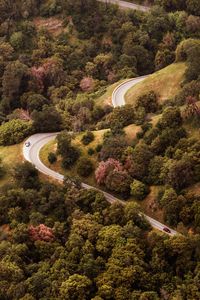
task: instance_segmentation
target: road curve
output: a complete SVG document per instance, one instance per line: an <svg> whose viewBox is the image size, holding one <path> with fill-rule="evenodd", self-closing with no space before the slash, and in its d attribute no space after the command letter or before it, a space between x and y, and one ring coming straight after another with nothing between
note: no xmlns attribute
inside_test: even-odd
<svg viewBox="0 0 200 300"><path fill-rule="evenodd" d="M125 9L140 10L138 11L148 12L150 9L150 7L148 7L140 5L125 1L115 0L98 0L101 2L115 4L119 6L120 8Z"/></svg>
<svg viewBox="0 0 200 300"><path fill-rule="evenodd" d="M49 142L55 139L58 133L43 133L37 134L30 136L27 141L31 142L28 148L24 142L23 149L23 154L25 159L30 162L42 173L59 181L63 181L64 177L63 175L56 172L50 169L43 164L40 159L39 154L41 148ZM127 81L118 86L114 91L112 96L113 106L119 106L125 104L124 96L127 90L132 86L145 79L147 77L145 76L132 79ZM112 195L101 190L93 187L82 182L82 187L88 189L95 189L103 193L108 201L112 203L119 201L125 205L127 203L118 199ZM167 226L150 217L144 214L145 217L153 227L163 232L163 228ZM174 235L178 233L170 228L171 233L168 235Z"/></svg>
<svg viewBox="0 0 200 300"><path fill-rule="evenodd" d="M135 78L129 79L123 82L119 85L117 86L113 92L112 97L112 103L114 107L121 106L125 105L125 95L128 90L135 85L140 82L147 78L150 75L145 75L147 76L142 76Z"/></svg>

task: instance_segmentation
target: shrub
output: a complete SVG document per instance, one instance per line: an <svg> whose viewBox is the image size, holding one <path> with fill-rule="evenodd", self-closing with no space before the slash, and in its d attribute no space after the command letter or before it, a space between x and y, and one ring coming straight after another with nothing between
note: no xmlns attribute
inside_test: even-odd
<svg viewBox="0 0 200 300"><path fill-rule="evenodd" d="M142 139L144 135L144 132L142 131L140 131L136 133L137 140L138 139Z"/></svg>
<svg viewBox="0 0 200 300"><path fill-rule="evenodd" d="M157 111L158 107L157 95L156 95L154 91L150 91L150 92L139 97L138 98L136 102L136 109L140 108L138 107L142 107L144 108L146 113L155 112Z"/></svg>
<svg viewBox="0 0 200 300"><path fill-rule="evenodd" d="M131 185L130 188L131 186L131 195L134 197L138 200L143 200L145 198L149 191L148 187L143 183L141 181L135 180L134 180Z"/></svg>
<svg viewBox="0 0 200 300"><path fill-rule="evenodd" d="M95 149L98 154L100 152L102 148L102 144L98 144Z"/></svg>
<svg viewBox="0 0 200 300"><path fill-rule="evenodd" d="M90 143L94 140L94 135L91 131L87 131L89 132L86 132L86 134L84 134L81 140L84 145L88 145Z"/></svg>
<svg viewBox="0 0 200 300"><path fill-rule="evenodd" d="M89 148L88 151L88 155L92 156L95 152L93 148Z"/></svg>
<svg viewBox="0 0 200 300"><path fill-rule="evenodd" d="M32 164L27 161L26 162L17 164L14 168L13 173L13 177L16 181L17 182L17 186L24 189L38 189L40 186L38 171Z"/></svg>
<svg viewBox="0 0 200 300"><path fill-rule="evenodd" d="M165 109L162 115L162 118L158 121L157 126L160 129L165 129L167 127L173 128L178 127L181 125L182 125L182 119L180 109L176 107L169 107Z"/></svg>
<svg viewBox="0 0 200 300"><path fill-rule="evenodd" d="M21 120L15 119L12 120L0 126L0 145L10 145L14 144L19 143L24 140L24 138L31 134L32 130L32 125L30 122L26 122Z"/></svg>
<svg viewBox="0 0 200 300"><path fill-rule="evenodd" d="M176 62L185 61L187 60L189 51L195 46L200 44L199 40L194 39L190 38L185 40L184 40L177 46L176 53Z"/></svg>
<svg viewBox="0 0 200 300"><path fill-rule="evenodd" d="M62 165L63 168L67 169L74 165L75 163L78 159L80 155L80 151L76 148L74 147L72 147L68 149L68 154L67 156L63 156Z"/></svg>
<svg viewBox="0 0 200 300"><path fill-rule="evenodd" d="M121 194L124 197L122 198L126 198L130 196L130 186L132 179L130 175L128 174L126 170L119 170L115 169L111 171L110 171L107 176L105 180L105 184L106 188L117 193Z"/></svg>
<svg viewBox="0 0 200 300"><path fill-rule="evenodd" d="M77 167L77 172L80 176L84 176L86 177L90 175L94 169L93 165L90 159L88 159L84 157L82 157L79 161Z"/></svg>
<svg viewBox="0 0 200 300"><path fill-rule="evenodd" d="M2 178L5 174L6 170L5 172L5 168L2 163L2 159L0 157L0 178Z"/></svg>
<svg viewBox="0 0 200 300"><path fill-rule="evenodd" d="M57 161L57 157L55 153L51 152L48 154L48 161L52 164L56 162Z"/></svg>
<svg viewBox="0 0 200 300"><path fill-rule="evenodd" d="M80 150L71 145L72 137L68 132L61 132L57 137L57 154L61 155L63 159L62 160L62 167L66 169L70 167L76 162L80 155Z"/></svg>
<svg viewBox="0 0 200 300"><path fill-rule="evenodd" d="M117 123L119 125L117 126L123 128L123 127L133 123L135 118L135 111L133 106L128 104L123 106L114 108L113 112L108 115L106 119L110 125L110 127L115 127Z"/></svg>

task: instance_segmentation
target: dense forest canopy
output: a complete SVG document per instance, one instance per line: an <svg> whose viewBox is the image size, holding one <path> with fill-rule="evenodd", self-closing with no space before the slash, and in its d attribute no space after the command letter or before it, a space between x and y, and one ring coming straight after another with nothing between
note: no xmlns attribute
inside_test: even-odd
<svg viewBox="0 0 200 300"><path fill-rule="evenodd" d="M63 118L66 116L65 111L77 94L83 91L88 93L83 97L95 98L95 92L102 90L106 85L122 78L132 77L151 73L155 70L162 68L174 61L176 47L183 39L199 37L199 17L186 11L167 12L162 8L156 5L148 15L138 11L121 11L117 7L104 4L98 1L13 1L0 1L1 14L0 37L0 83L1 87L0 94L1 99L0 112L2 121L7 120L7 115L17 108L26 109L37 124L38 115L32 111L41 111L41 119L45 113L42 109L45 104L52 108L56 106ZM53 17L45 24L39 18L46 18ZM61 32L55 30L61 27ZM46 130L53 131L52 127ZM35 130L41 130L36 126Z"/></svg>
<svg viewBox="0 0 200 300"><path fill-rule="evenodd" d="M80 188L78 182L72 182L67 178L64 187L41 183L38 179L38 174L29 163L25 165L18 165L15 172L16 183L6 187L1 191L0 204L0 218L1 232L0 252L1 256L0 267L0 299L7 299L107 299L178 299L199 299L199 263L199 235L188 237L181 235L171 238L152 231L147 223L139 213L139 207L133 202L124 207L121 203L111 205L107 202L102 194L93 190L86 191ZM26 168L26 177L24 173Z"/></svg>
<svg viewBox="0 0 200 300"><path fill-rule="evenodd" d="M200 177L200 145L199 141L200 117L199 99L200 89L200 0L163 0L147 1L151 8L148 12L133 10L121 10L118 6L94 0L0 0L0 148L19 143L32 134L61 131L56 140L56 148L48 153L48 162L52 167L59 164L60 169L71 172L71 176L65 176L64 185L48 183L40 177L34 166L27 162L16 164L9 171L0 156L0 179L10 178L5 184L0 185L0 300L22 299L115 300L189 300L200 299L200 198L198 193ZM186 70L177 94L160 102L160 95L153 90L143 93L130 104L114 108L109 103L104 105L98 101L111 85L125 79L157 72L173 63L184 64ZM140 205L155 190L153 204L162 214L164 223L177 229L181 233L172 237L154 230L143 216ZM125 201L110 204L100 191L82 189L80 182L91 176L97 187L112 193ZM139 128L134 137L127 139L126 126L133 126ZM82 134L80 141L75 143L76 135L71 131ZM96 135L104 130L101 139ZM135 2L146 5L145 0Z"/></svg>

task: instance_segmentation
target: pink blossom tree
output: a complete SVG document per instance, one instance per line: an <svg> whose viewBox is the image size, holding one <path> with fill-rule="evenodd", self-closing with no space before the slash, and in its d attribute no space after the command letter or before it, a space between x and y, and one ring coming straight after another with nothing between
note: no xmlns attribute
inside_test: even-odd
<svg viewBox="0 0 200 300"><path fill-rule="evenodd" d="M119 161L112 158L109 158L108 160L100 162L98 167L95 172L95 177L98 184L104 184L107 176L108 176L109 173L115 170L116 171L123 171L123 167L121 163Z"/></svg>
<svg viewBox="0 0 200 300"><path fill-rule="evenodd" d="M32 225L30 225L29 229L29 233L32 240L35 241L39 241L37 240L49 242L54 240L55 237L54 236L52 228L50 228L43 224L41 224L35 227Z"/></svg>

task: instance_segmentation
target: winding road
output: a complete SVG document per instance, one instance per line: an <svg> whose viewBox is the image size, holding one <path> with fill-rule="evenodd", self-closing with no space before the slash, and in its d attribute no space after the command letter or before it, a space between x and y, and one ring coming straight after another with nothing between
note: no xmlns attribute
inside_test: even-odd
<svg viewBox="0 0 200 300"><path fill-rule="evenodd" d="M112 97L112 104L114 107L121 106L125 105L125 95L128 90L135 85L140 82L147 78L150 75L145 75L147 76L141 76L136 78L130 79L127 80L122 83L118 86L117 86L113 92Z"/></svg>
<svg viewBox="0 0 200 300"><path fill-rule="evenodd" d="M150 10L150 7L145 6L136 4L129 2L118 0L100 0L98 1L106 3L110 4L109 3L118 5L120 8L125 9L139 10L140 11L146 12Z"/></svg>
<svg viewBox="0 0 200 300"><path fill-rule="evenodd" d="M42 133L40 134L36 134L31 136L26 141L23 146L23 154L25 159L35 165L35 166L40 172L57 180L63 181L64 177L63 175L56 172L50 169L43 164L40 159L39 155L41 148L49 142L55 139L58 133ZM145 79L148 76L144 76L140 77L134 79L128 80L118 86L114 91L112 95L112 102L114 107L123 105L126 103L124 98L125 94L129 88L135 85L139 82ZM125 205L127 203L118 199L112 195L101 190L95 188L82 182L82 187L88 189L95 189L102 192L110 203L115 203L113 202L119 201ZM153 227L163 232L163 228L167 226L150 217L144 214L145 217ZM170 235L174 235L178 233L170 228L171 233L164 232ZM25 143L30 141L30 145L28 148Z"/></svg>
<svg viewBox="0 0 200 300"><path fill-rule="evenodd" d="M64 177L63 175L56 172L50 169L43 164L40 159L39 155L41 148L49 142L55 139L58 133L44 133L42 134L36 134L29 137L27 141L23 144L23 154L25 159L35 165L35 166L40 172L57 180L63 181ZM128 80L119 85L113 92L112 97L112 103L114 107L121 106L125 104L125 95L128 90L133 86L145 79L147 76L140 77ZM151 8L143 6L124 1L116 0L98 0L105 3L109 3L116 4L120 6L120 8L138 10L146 12ZM112 195L88 185L82 182L82 187L88 189L95 189L103 193L108 201L111 203L118 201L126 205L126 202L118 199ZM167 226L144 214L142 215L148 220L152 227L159 230L163 232L163 228ZM178 233L170 227L170 233L164 232L169 235L174 235ZM25 145L28 140L30 142L30 146L28 147Z"/></svg>

